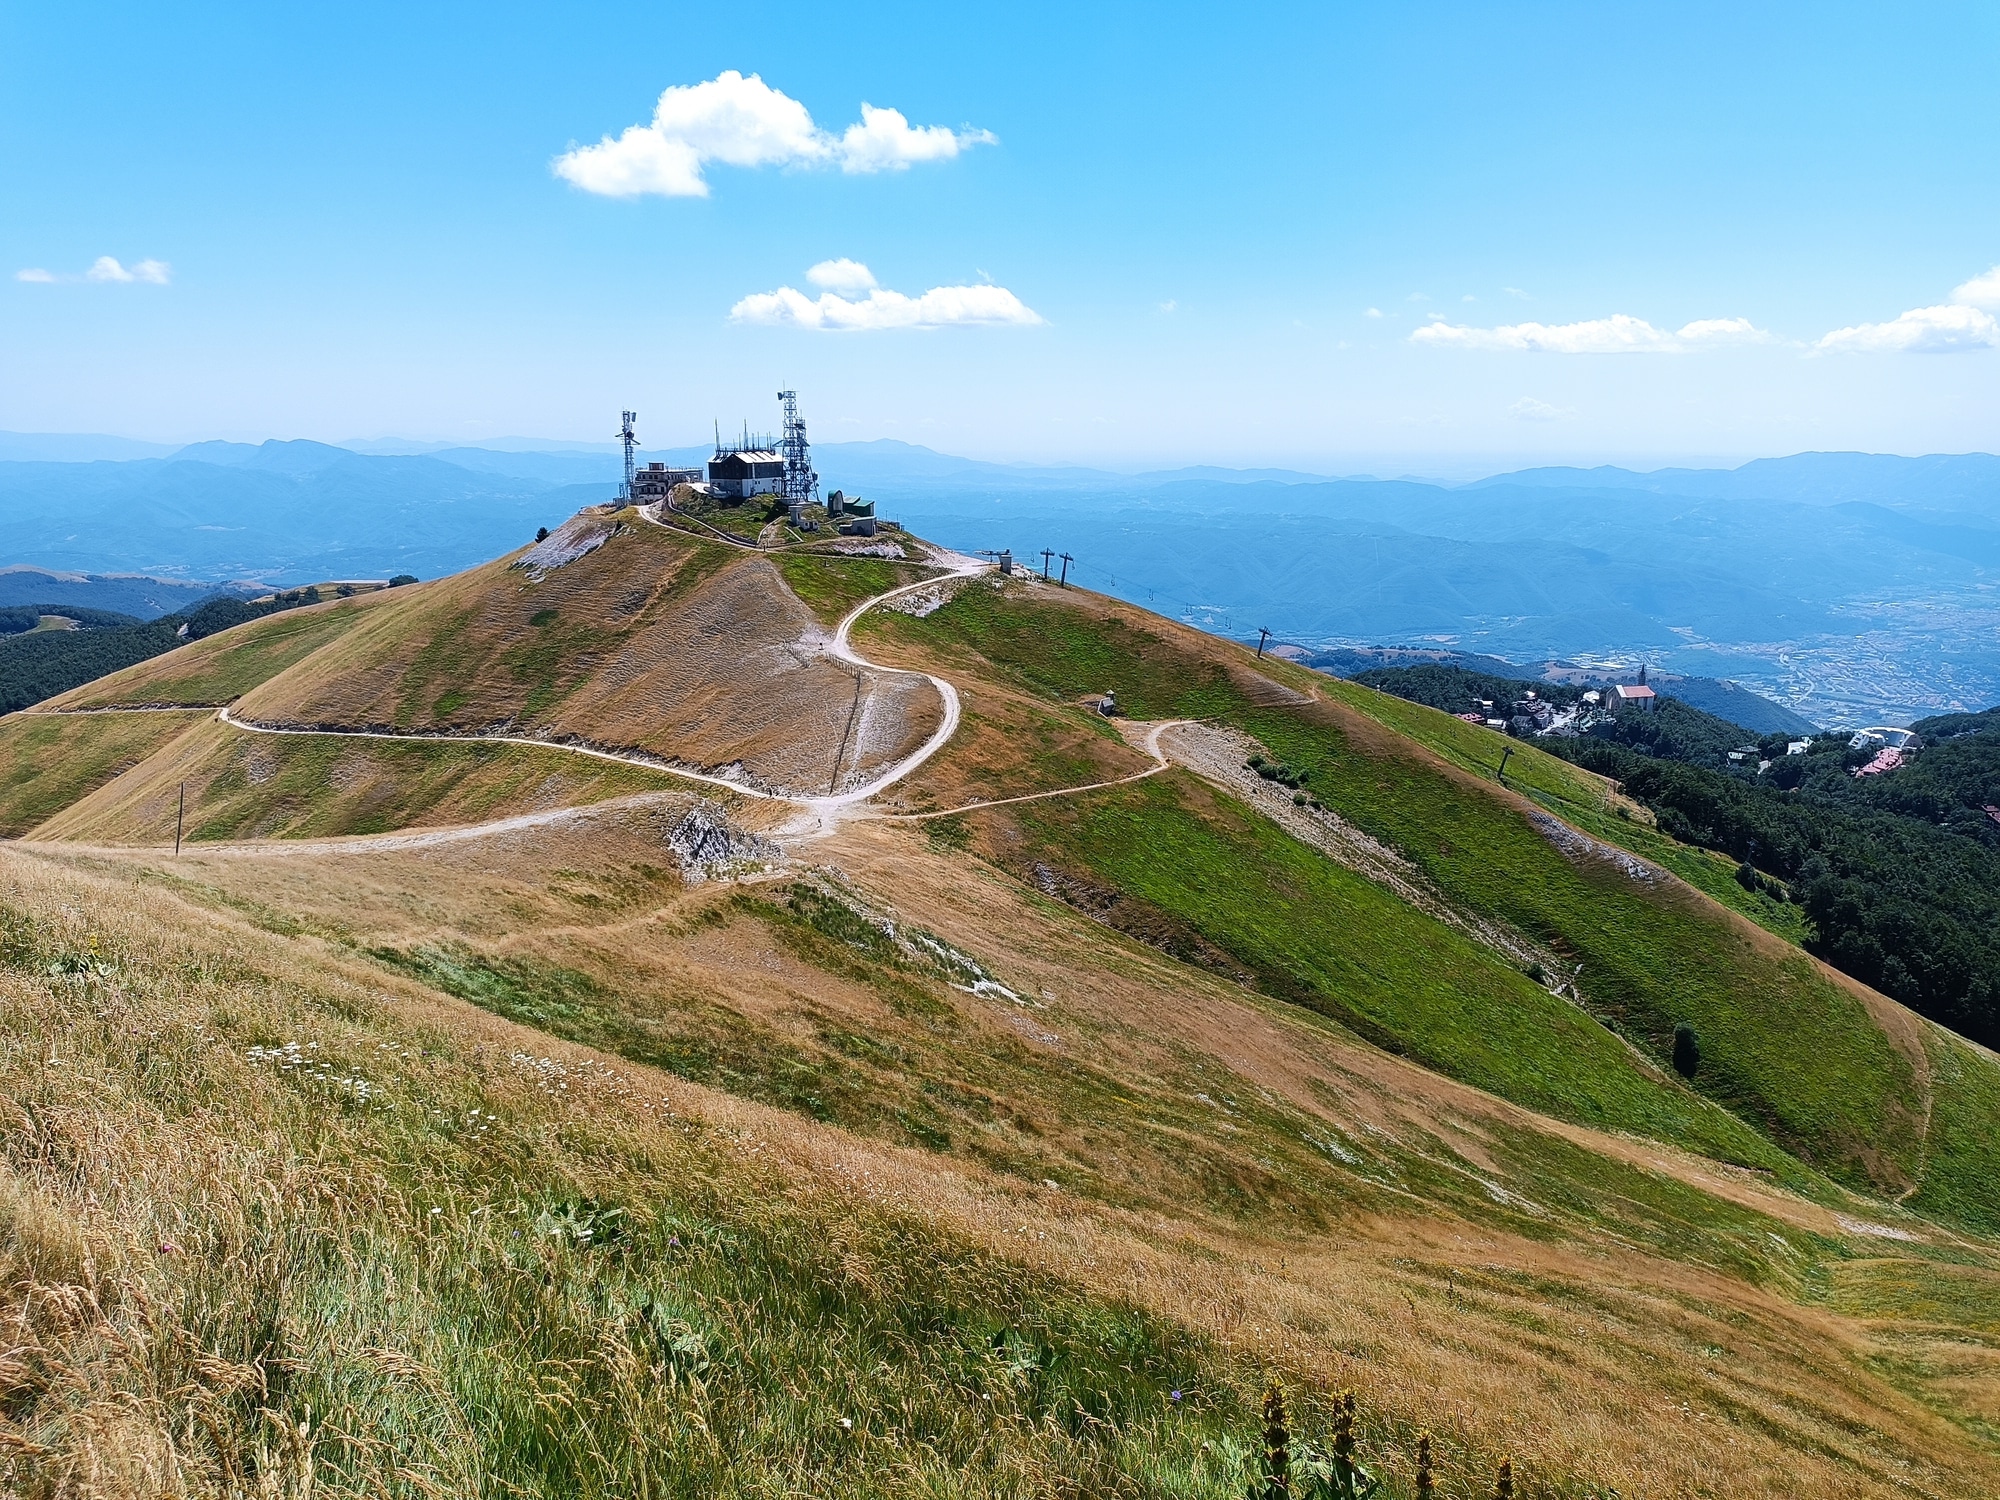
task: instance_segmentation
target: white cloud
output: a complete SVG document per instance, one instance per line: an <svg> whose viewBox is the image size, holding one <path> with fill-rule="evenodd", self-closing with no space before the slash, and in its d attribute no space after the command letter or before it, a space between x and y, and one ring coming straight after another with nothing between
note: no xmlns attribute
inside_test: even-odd
<svg viewBox="0 0 2000 1500"><path fill-rule="evenodd" d="M1176 312L1178 307L1177 299L1169 298L1157 304L1158 311L1164 314L1172 314Z"/></svg>
<svg viewBox="0 0 2000 1500"><path fill-rule="evenodd" d="M1364 316L1373 319L1381 319L1384 315L1380 308L1371 306L1365 310Z"/></svg>
<svg viewBox="0 0 2000 1500"><path fill-rule="evenodd" d="M862 121L849 126L841 136L838 153L842 170L850 174L907 169L912 163L948 160L974 145L998 143L991 131L970 129L958 133L945 126L911 127L904 114L892 108L877 108L864 102L861 107Z"/></svg>
<svg viewBox="0 0 2000 1500"><path fill-rule="evenodd" d="M1972 306L1992 311L2000 311L2000 264L1983 274L1975 277L1954 289L1950 300L1955 304Z"/></svg>
<svg viewBox="0 0 2000 1500"><path fill-rule="evenodd" d="M1474 294L1464 294L1461 298L1461 302L1467 304L1476 303L1478 299Z"/></svg>
<svg viewBox="0 0 2000 1500"><path fill-rule="evenodd" d="M170 267L164 262L150 259L141 261L128 269L112 256L100 256L85 274L86 279L97 282L125 283L138 282L164 285L170 280Z"/></svg>
<svg viewBox="0 0 2000 1500"><path fill-rule="evenodd" d="M1530 294L1524 290L1516 287L1507 286L1502 288L1503 292L1509 295L1517 298L1526 299L1530 299Z"/></svg>
<svg viewBox="0 0 2000 1500"><path fill-rule="evenodd" d="M1769 336L1745 319L1713 319L1692 321L1675 332L1659 328L1641 319L1621 313L1605 318L1558 325L1529 322L1485 329L1436 321L1413 332L1411 341L1439 346L1486 350L1579 354L1638 353L1675 353L1718 344L1762 341Z"/></svg>
<svg viewBox="0 0 2000 1500"><path fill-rule="evenodd" d="M1675 336L1686 345L1703 345L1768 342L1771 336L1763 330L1757 329L1747 318L1697 320L1684 325Z"/></svg>
<svg viewBox="0 0 2000 1500"><path fill-rule="evenodd" d="M1815 347L1822 352L1880 353L1885 352L1944 353L2000 346L2000 324L1992 315L1973 306L1943 305L1906 311L1893 321L1859 325L1835 330L1823 336Z"/></svg>
<svg viewBox="0 0 2000 1500"><path fill-rule="evenodd" d="M915 297L872 286L865 297L849 298L828 290L815 299L789 286L744 297L730 311L732 321L787 326L829 331L858 331L974 325L1035 325L1045 321L1007 289L989 284L936 287Z"/></svg>
<svg viewBox="0 0 2000 1500"><path fill-rule="evenodd" d="M805 105L764 83L760 76L729 70L703 83L670 87L661 94L651 124L629 126L616 138L606 135L597 145L574 147L554 160L554 172L583 190L610 197L709 195L703 167L712 162L741 167L838 165L846 173L904 170L913 163L950 159L972 146L997 142L989 131L938 126L913 127L900 111L862 104L862 119L837 137L815 125Z"/></svg>
<svg viewBox="0 0 2000 1500"><path fill-rule="evenodd" d="M82 275L52 273L42 268L29 268L16 272L16 280L24 282L50 284L80 280L99 283L142 283L165 285L171 280L171 268L168 263L153 259L142 260L128 268L113 256L99 256Z"/></svg>
<svg viewBox="0 0 2000 1500"><path fill-rule="evenodd" d="M850 293L869 290L877 286L876 278L866 265L846 257L819 262L807 270L806 277L815 286L841 293Z"/></svg>
<svg viewBox="0 0 2000 1500"><path fill-rule="evenodd" d="M1508 408L1511 415L1520 420L1545 422L1566 420L1575 416L1575 408L1559 407L1532 397L1523 396Z"/></svg>

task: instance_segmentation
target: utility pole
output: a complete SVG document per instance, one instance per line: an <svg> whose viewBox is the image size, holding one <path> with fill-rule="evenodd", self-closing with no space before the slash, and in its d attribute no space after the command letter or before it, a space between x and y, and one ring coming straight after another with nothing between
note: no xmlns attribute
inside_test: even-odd
<svg viewBox="0 0 2000 1500"><path fill-rule="evenodd" d="M1067 568L1074 560L1070 554L1066 552L1059 555L1064 565L1059 582L1061 586L1066 587Z"/></svg>
<svg viewBox="0 0 2000 1500"><path fill-rule="evenodd" d="M1271 634L1268 630L1260 627L1260 639L1256 654L1260 660L1264 652L1265 646Z"/></svg>
<svg viewBox="0 0 2000 1500"><path fill-rule="evenodd" d="M175 845L174 852L177 857L181 849L185 804L185 781L180 783L178 800Z"/></svg>
<svg viewBox="0 0 2000 1500"><path fill-rule="evenodd" d="M1499 779L1504 782L1504 775L1507 762L1512 753L1512 747L1508 746L1503 749L1503 756L1497 774Z"/></svg>
<svg viewBox="0 0 2000 1500"><path fill-rule="evenodd" d="M1044 558L1044 578L1046 582L1049 577L1051 560L1054 555L1052 549L1043 549L1042 554Z"/></svg>

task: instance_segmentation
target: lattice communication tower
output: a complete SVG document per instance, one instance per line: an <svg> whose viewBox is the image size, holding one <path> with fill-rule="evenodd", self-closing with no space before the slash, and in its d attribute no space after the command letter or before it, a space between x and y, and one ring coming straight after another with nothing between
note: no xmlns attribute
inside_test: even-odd
<svg viewBox="0 0 2000 1500"><path fill-rule="evenodd" d="M802 505L815 502L818 498L819 480L810 463L810 452L805 423L798 413L796 392L788 389L777 393L782 409L782 436L779 449L785 465L783 482L785 499L789 504Z"/></svg>
<svg viewBox="0 0 2000 1500"><path fill-rule="evenodd" d="M621 438L624 458L623 482L619 495L619 507L630 504L633 496L633 485L635 468L633 454L638 442L634 429L637 414L633 411L623 411L622 416Z"/></svg>

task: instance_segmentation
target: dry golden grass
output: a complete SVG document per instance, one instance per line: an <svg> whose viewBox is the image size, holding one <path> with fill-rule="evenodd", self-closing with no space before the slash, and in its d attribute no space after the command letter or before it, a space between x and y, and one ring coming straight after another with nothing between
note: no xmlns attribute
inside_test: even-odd
<svg viewBox="0 0 2000 1500"><path fill-rule="evenodd" d="M424 1025L440 1059L498 1055L533 1035L344 958L356 945L461 942L498 954L537 955L597 973L664 1017L689 1004L722 1005L799 1043L807 1008L915 1054L927 1045L1068 1079L1033 1097L1036 1132L1074 1190L1054 1191L956 1148L942 1157L666 1078L643 1086L726 1134L801 1193L891 1209L1110 1298L1131 1298L1256 1366L1288 1369L1303 1383L1354 1384L1373 1408L1438 1431L1462 1454L1513 1453L1524 1475L1615 1483L1623 1494L1771 1497L1981 1493L2000 1479L1975 1423L1993 1408L1994 1371L1976 1355L1981 1316L2000 1322L1991 1251L1917 1226L1918 1243L1886 1241L1844 1228L1891 1212L1860 1199L1813 1202L1683 1153L1547 1122L1363 1047L1296 1012L1133 947L929 848L916 828L852 825L826 850L863 892L894 892L896 914L977 955L1022 995L1052 995L1032 1021L1065 1045L1024 1043L1001 1003L948 992L953 1027L899 1017L865 986L811 973L760 924L730 918L730 889L634 883L630 872L652 835L540 830L493 847L327 860L289 870L216 853L174 867L200 901L289 916L333 940L199 931L203 917L121 875L16 874L43 909L129 910L136 930L240 946L289 988L360 983L396 997L372 1025ZM1420 1156L1454 1155L1525 1198L1589 1179L1563 1148L1643 1174L1604 1182L1607 1199L1647 1187L1686 1189L1664 1212L1699 1217L1712 1202L1722 1229L1678 1255L1634 1243L1628 1225L1589 1206L1533 1223L1475 1195L1451 1208L1389 1194L1312 1229L1251 1213L1179 1157L1254 1163L1278 1145L1271 1121L1319 1121L1350 1143L1398 1141ZM1737 1232L1784 1235L1795 1246L1752 1276L1726 1270L1716 1254ZM1944 1313L1879 1288L1958 1277ZM592 1129L645 1132L623 1104L595 1102ZM1207 1110L1187 1092L1194 1069L1211 1097L1243 1101L1236 1116ZM1123 1107L1078 1080L1078 1068L1120 1080ZM1147 1126L1162 1107L1178 1109L1177 1127ZM1831 1273L1843 1290L1828 1306L1817 1289ZM524 1045L562 1057L575 1051L538 1039Z"/></svg>
<svg viewBox="0 0 2000 1500"><path fill-rule="evenodd" d="M48 711L121 705L222 705L333 641L385 605L402 598L401 590L380 590L346 599L285 611L188 644L82 686L37 707Z"/></svg>
<svg viewBox="0 0 2000 1500"><path fill-rule="evenodd" d="M756 781L812 796L865 780L918 746L939 723L943 704L922 679L853 669L826 656L819 619L785 587L772 561L644 524L597 518L610 540L577 560L541 575L504 559L427 586L372 614L365 625L246 695L237 712L255 722L459 733L503 730L643 751L705 770L740 765Z"/></svg>
<svg viewBox="0 0 2000 1500"><path fill-rule="evenodd" d="M190 842L276 838L317 838L479 822L688 785L662 771L585 757L555 748L471 742L401 742L332 735L266 735L209 719L190 728L136 766L66 807L35 830L35 838L101 844L172 845L185 794L185 834ZM89 720L151 720L161 715L89 715Z"/></svg>
<svg viewBox="0 0 2000 1500"><path fill-rule="evenodd" d="M1439 1435L1445 1495L1469 1500L1509 1452L1526 1496L1949 1497L2000 1492L2000 1248L1799 1170L1789 1180L1544 1117L1386 1054L1320 1017L1121 936L1011 877L1015 820L850 821L753 879L684 886L663 845L693 794L608 803L569 819L419 845L0 851L0 1327L0 1494L576 1494L1241 1495L1216 1441L1250 1434L1263 1378L1362 1393L1369 1445L1400 1495L1417 1430ZM464 730L500 720L800 778L829 727L826 663L794 652L820 626L759 559L634 530L535 584L500 565L372 601L351 631L259 680L244 716ZM299 836L570 804L623 791L551 749L445 766L476 747L266 739L214 725L81 801L43 833L160 841L163 800L183 777L216 832ZM958 681L965 727L890 803L914 810L1101 779L1147 762L1088 715L889 620L863 649ZM1211 671L1219 700L1297 712L1317 681L1125 607L1069 595L1084 653L1122 629L1166 685ZM1339 702L1303 710L1338 729L1360 764L1406 756L1458 795L1476 783ZM1677 890L1663 909L1715 925L1754 958L1782 945ZM844 769L888 757L932 721L908 704ZM1892 1006L1875 1021L1929 1079L1923 1032ZM612 1250L573 1233L609 1205L632 1227ZM245 680L293 648L271 645L202 670ZM899 957L935 939L987 978ZM285 1042L316 1043L326 1070L271 1060ZM294 805L270 790L303 773L319 793ZM736 807L769 828L783 809Z"/></svg>
<svg viewBox="0 0 2000 1500"><path fill-rule="evenodd" d="M146 760L207 716L202 710L145 713L14 713L0 720L0 836L19 836Z"/></svg>

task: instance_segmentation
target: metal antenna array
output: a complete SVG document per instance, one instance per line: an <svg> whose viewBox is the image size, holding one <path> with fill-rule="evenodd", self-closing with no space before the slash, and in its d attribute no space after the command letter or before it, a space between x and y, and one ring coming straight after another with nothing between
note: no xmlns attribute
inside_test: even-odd
<svg viewBox="0 0 2000 1500"><path fill-rule="evenodd" d="M634 429L637 413L629 410L622 413L621 437L624 457L623 483L619 493L619 504L620 508L631 503L633 493L634 465L633 452L638 443Z"/></svg>
<svg viewBox="0 0 2000 1500"><path fill-rule="evenodd" d="M783 484L786 501L794 506L814 503L818 497L818 475L812 470L805 423L799 415L795 390L786 389L777 393L782 407L782 434L780 450L785 466Z"/></svg>

